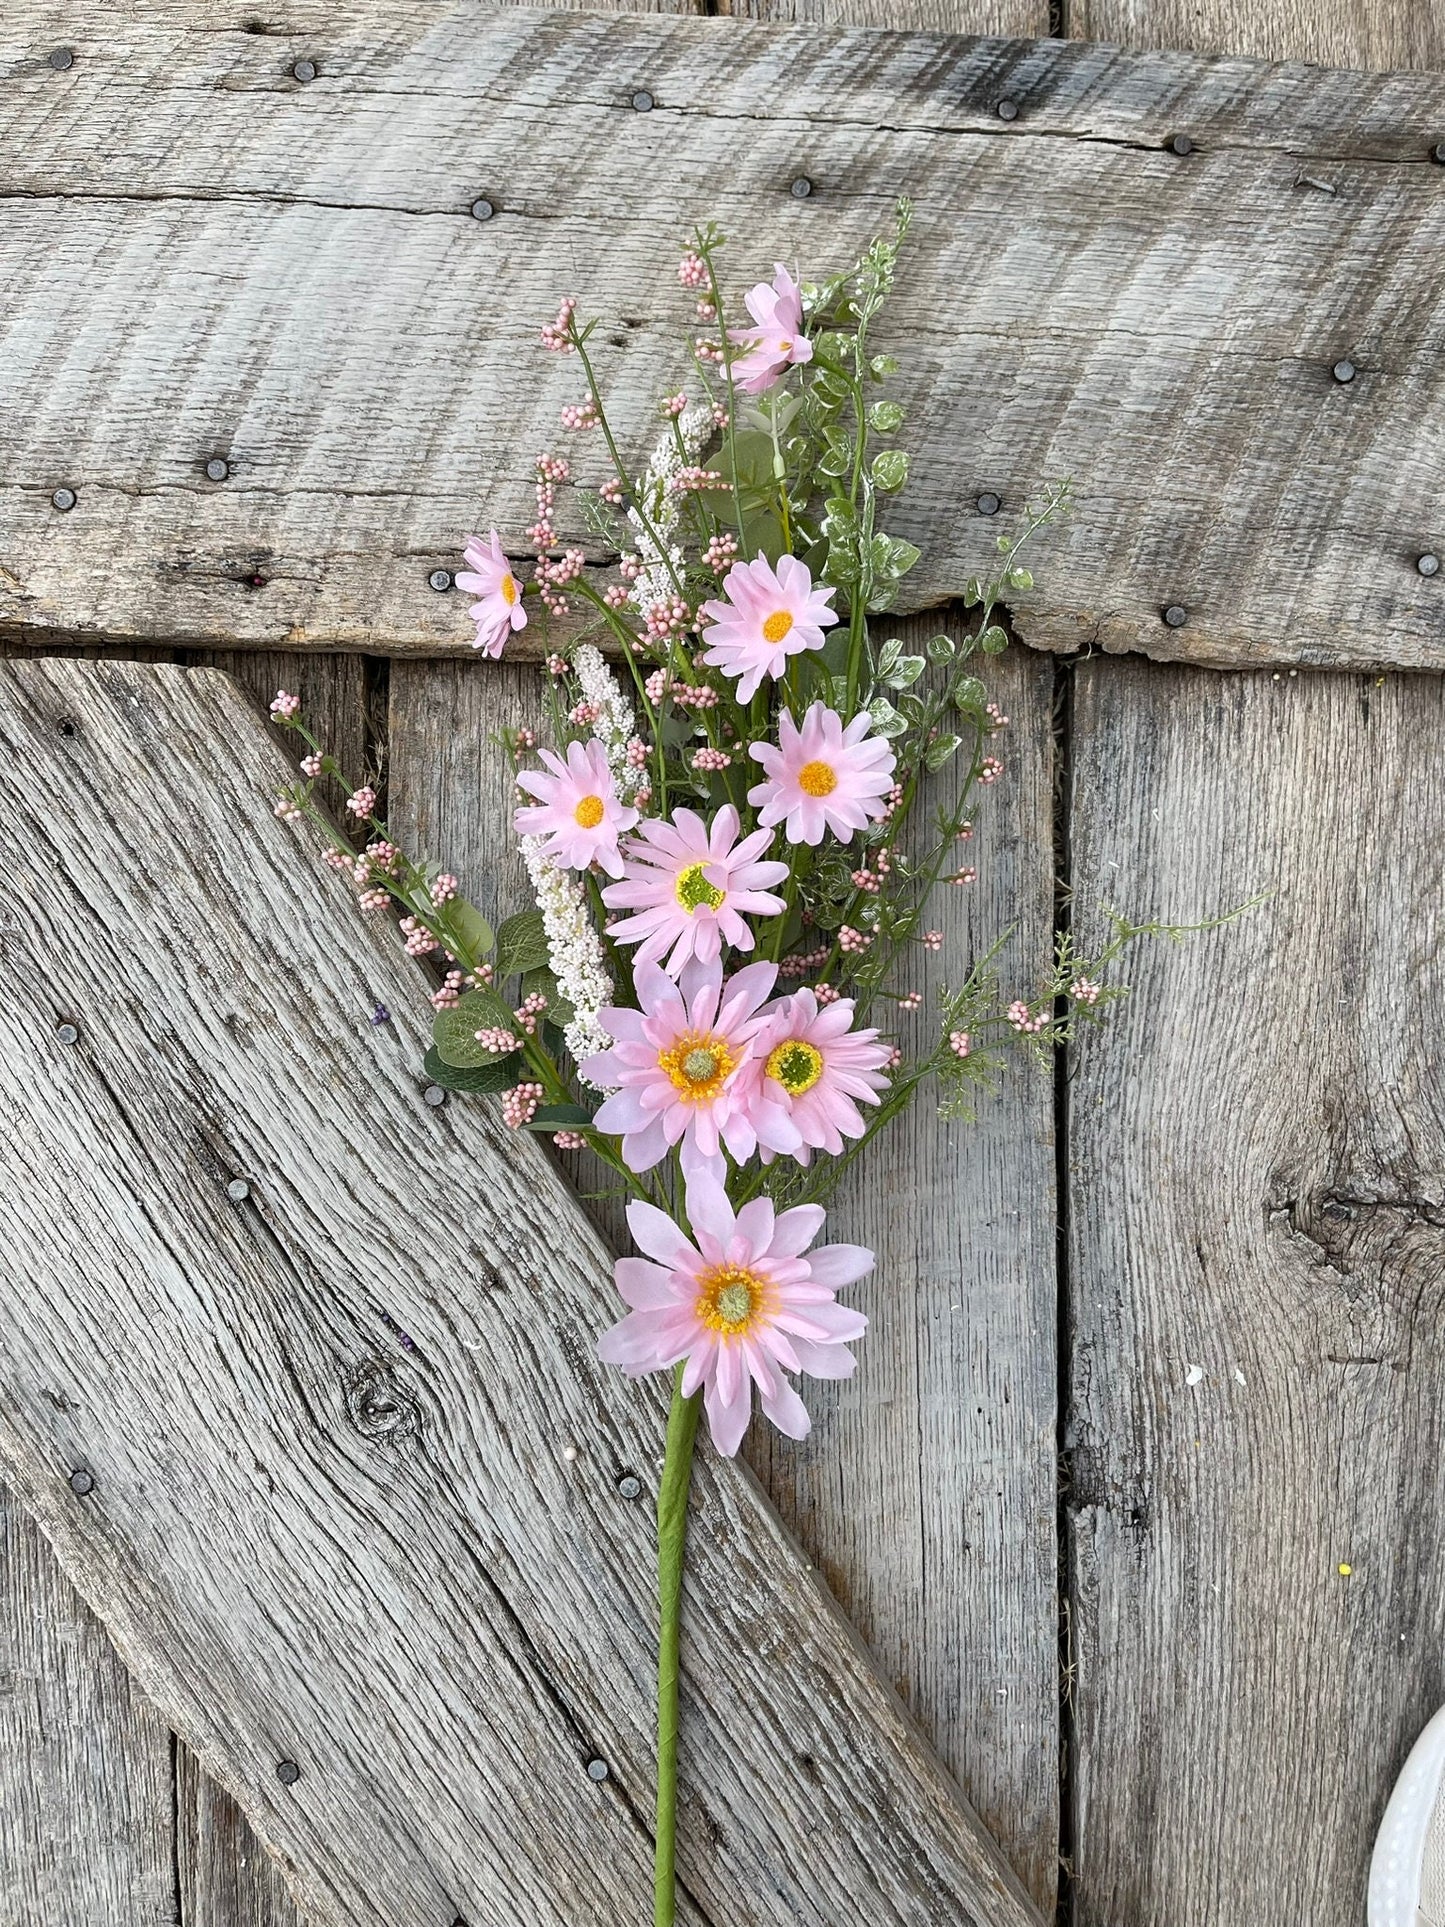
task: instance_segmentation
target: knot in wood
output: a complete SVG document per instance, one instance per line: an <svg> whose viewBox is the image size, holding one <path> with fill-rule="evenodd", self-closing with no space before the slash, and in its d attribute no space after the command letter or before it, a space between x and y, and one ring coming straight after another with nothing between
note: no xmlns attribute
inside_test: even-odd
<svg viewBox="0 0 1445 1927"><path fill-rule="evenodd" d="M369 1359L351 1370L344 1381L344 1397L348 1419L359 1434L369 1440L400 1444L420 1435L422 1425L420 1405L413 1393L399 1381L391 1365L382 1359Z"/></svg>

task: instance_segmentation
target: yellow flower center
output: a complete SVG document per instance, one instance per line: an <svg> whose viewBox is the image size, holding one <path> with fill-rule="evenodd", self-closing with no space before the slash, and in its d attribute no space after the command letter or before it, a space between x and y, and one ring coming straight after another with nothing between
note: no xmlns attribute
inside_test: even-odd
<svg viewBox="0 0 1445 1927"><path fill-rule="evenodd" d="M725 893L706 878L704 863L698 862L683 869L677 876L675 887L676 900L692 915L703 906L714 910L724 901Z"/></svg>
<svg viewBox="0 0 1445 1927"><path fill-rule="evenodd" d="M790 1039L774 1048L767 1059L766 1070L768 1076L778 1081L791 1096L800 1096L814 1086L822 1076L823 1062L821 1054L814 1046L802 1039Z"/></svg>
<svg viewBox="0 0 1445 1927"><path fill-rule="evenodd" d="M688 1032L669 1049L659 1054L658 1063L682 1097L689 1102L708 1103L716 1097L735 1067L735 1060L724 1038L717 1034Z"/></svg>
<svg viewBox="0 0 1445 1927"><path fill-rule="evenodd" d="M694 1310L701 1323L710 1330L729 1338L743 1336L767 1311L769 1295L767 1278L742 1266L723 1265L706 1269L699 1277L699 1293Z"/></svg>
<svg viewBox="0 0 1445 1927"><path fill-rule="evenodd" d="M762 632L765 639L771 644L781 643L793 627L793 616L787 611L781 610L773 613L766 618L762 626Z"/></svg>
<svg viewBox="0 0 1445 1927"><path fill-rule="evenodd" d="M603 801L599 796L590 794L579 799L574 810L574 818L578 825L586 829L595 828L603 819L605 812Z"/></svg>
<svg viewBox="0 0 1445 1927"><path fill-rule="evenodd" d="M832 766L821 760L812 760L805 764L798 773L798 785L807 795L820 798L831 794L837 787L837 775Z"/></svg>
<svg viewBox="0 0 1445 1927"><path fill-rule="evenodd" d="M777 344L777 348L778 352L786 355L791 353L794 344L791 338L784 337L779 340Z"/></svg>
<svg viewBox="0 0 1445 1927"><path fill-rule="evenodd" d="M514 605L517 599L518 592L517 585L513 576L509 571L502 577L499 587L503 599L508 606Z"/></svg>

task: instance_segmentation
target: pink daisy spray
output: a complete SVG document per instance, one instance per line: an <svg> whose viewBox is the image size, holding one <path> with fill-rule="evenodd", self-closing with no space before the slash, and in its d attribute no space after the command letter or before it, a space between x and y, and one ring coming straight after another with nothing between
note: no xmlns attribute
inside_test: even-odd
<svg viewBox="0 0 1445 1927"><path fill-rule="evenodd" d="M720 962L688 965L678 985L655 963L638 963L634 978L641 1009L604 1008L599 1022L616 1041L611 1049L593 1055L580 1066L581 1075L597 1088L616 1087L594 1117L598 1131L622 1134L621 1158L634 1173L649 1170L679 1142L699 1160L719 1161L723 1144L739 1164L764 1145L770 1153L803 1151L803 1140L776 1088L758 1077L744 1078L763 1019L758 1010L772 992L777 972L773 963L754 963L723 982Z"/></svg>
<svg viewBox="0 0 1445 1927"><path fill-rule="evenodd" d="M640 814L637 809L620 803L604 746L594 741L569 743L565 763L557 754L544 748L539 752L546 771L522 770L517 775L518 786L540 800L538 804L517 809L513 823L519 835L545 838L543 853L559 866L581 870L596 863L613 877L621 878L625 871L618 845L619 834L634 827Z"/></svg>
<svg viewBox="0 0 1445 1927"><path fill-rule="evenodd" d="M840 620L829 604L833 587L815 588L808 567L794 556L783 555L775 570L761 553L753 562L734 564L723 581L724 599L704 602L699 615L710 625L703 630L704 661L739 679L738 702L750 702L765 675L779 678L790 655L823 647L823 630Z"/></svg>
<svg viewBox="0 0 1445 1927"><path fill-rule="evenodd" d="M863 1313L838 1303L836 1293L872 1270L875 1254L860 1245L838 1244L808 1252L826 1217L821 1206L802 1205L776 1214L771 1199L757 1196L735 1213L721 1184L704 1172L690 1179L685 1192L692 1239L662 1211L636 1200L627 1211L632 1236L645 1257L618 1260L614 1276L630 1312L600 1338L599 1354L634 1377L685 1362L680 1389L684 1399L701 1389L713 1443L724 1456L735 1456L750 1420L754 1384L767 1418L789 1437L803 1438L810 1428L809 1414L785 1373L837 1379L851 1376L855 1361L848 1346L867 1329Z"/></svg>
<svg viewBox="0 0 1445 1927"><path fill-rule="evenodd" d="M752 743L748 754L763 766L766 780L749 790L748 801L759 808L759 824L768 828L783 822L788 842L818 845L826 831L844 843L884 812L896 759L886 739L871 734L872 719L865 709L845 726L840 716L820 701L809 706L800 728L788 710L779 715L779 744Z"/></svg>
<svg viewBox="0 0 1445 1927"><path fill-rule="evenodd" d="M474 647L493 659L500 656L510 634L525 627L528 619L522 604L521 590L504 553L496 530L492 530L485 545L480 537L472 536L465 545L464 558L469 568L456 574L456 586L481 598L468 609L477 625Z"/></svg>
<svg viewBox="0 0 1445 1927"><path fill-rule="evenodd" d="M624 879L603 889L607 907L635 912L613 925L609 933L617 943L638 943L637 965L666 958L665 968L676 977L692 957L708 963L719 958L723 942L741 950L752 950L755 941L746 917L779 914L785 903L768 889L789 874L785 862L760 860L774 838L769 830L756 830L739 842L740 816L731 804L719 809L708 826L694 811L680 807L669 821L647 817L623 848Z"/></svg>
<svg viewBox="0 0 1445 1927"><path fill-rule="evenodd" d="M771 1007L756 1042L750 1068L762 1085L763 1096L783 1105L803 1143L793 1154L806 1166L814 1149L839 1156L846 1140L861 1137L867 1128L858 1103L876 1105L889 1080L883 1073L893 1054L891 1045L879 1041L877 1028L853 1029L855 1003L848 997L820 1006L813 991L804 987Z"/></svg>
<svg viewBox="0 0 1445 1927"><path fill-rule="evenodd" d="M732 372L734 384L742 392L754 396L774 386L789 366L807 363L812 359L812 345L804 333L801 292L783 264L777 263L773 283L757 283L743 298L755 326L729 330L729 339L747 351L733 362Z"/></svg>

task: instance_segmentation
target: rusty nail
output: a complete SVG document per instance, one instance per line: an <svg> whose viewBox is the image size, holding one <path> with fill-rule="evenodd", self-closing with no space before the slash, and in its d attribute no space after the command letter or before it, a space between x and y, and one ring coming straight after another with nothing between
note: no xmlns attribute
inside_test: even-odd
<svg viewBox="0 0 1445 1927"><path fill-rule="evenodd" d="M471 204L470 211L472 217L479 221L485 221L491 219L495 212L493 203L485 198L479 198Z"/></svg>
<svg viewBox="0 0 1445 1927"><path fill-rule="evenodd" d="M640 112L646 112L651 111L655 104L653 95L645 89L639 89L631 95L631 105L634 110Z"/></svg>
<svg viewBox="0 0 1445 1927"><path fill-rule="evenodd" d="M73 1470L69 1477L69 1484L73 1492L79 1496L87 1496L94 1490L96 1482L93 1473L87 1468L82 1467Z"/></svg>
<svg viewBox="0 0 1445 1927"><path fill-rule="evenodd" d="M291 1786L297 1783L301 1776L301 1769L297 1763L289 1759L283 1759L277 1764L276 1771L277 1777L283 1785Z"/></svg>
<svg viewBox="0 0 1445 1927"><path fill-rule="evenodd" d="M1018 103L1009 96L999 100L995 110L998 118L1006 122L1011 122L1017 119L1020 111Z"/></svg>
<svg viewBox="0 0 1445 1927"><path fill-rule="evenodd" d="M985 491L976 498L976 508L979 513L985 516L991 516L997 514L1001 507L1001 499L995 492Z"/></svg>
<svg viewBox="0 0 1445 1927"><path fill-rule="evenodd" d="M53 506L59 511L68 512L76 506L77 497L75 491L67 486L61 486L54 490L51 498Z"/></svg>
<svg viewBox="0 0 1445 1927"><path fill-rule="evenodd" d="M438 569L431 572L428 577L429 586L437 593L447 593L453 585L453 577L446 569Z"/></svg>
<svg viewBox="0 0 1445 1927"><path fill-rule="evenodd" d="M1425 577L1431 577L1438 573L1441 565L1439 556L1432 552L1425 552L1419 556L1416 565L1418 573Z"/></svg>
<svg viewBox="0 0 1445 1927"><path fill-rule="evenodd" d="M229 474L229 465L227 461L218 457L213 457L206 462L205 471L207 478L213 482L220 482L226 480Z"/></svg>
<svg viewBox="0 0 1445 1927"><path fill-rule="evenodd" d="M799 200L808 198L813 190L813 184L807 176L798 176L791 182L790 192L792 197Z"/></svg>
<svg viewBox="0 0 1445 1927"><path fill-rule="evenodd" d="M1332 374L1336 382L1342 384L1347 384L1354 379L1357 371L1354 364L1347 358L1342 358L1333 365Z"/></svg>
<svg viewBox="0 0 1445 1927"><path fill-rule="evenodd" d="M227 1195L230 1200L237 1203L245 1201L250 1195L250 1188L248 1182L240 1177L230 1181L227 1186Z"/></svg>
<svg viewBox="0 0 1445 1927"><path fill-rule="evenodd" d="M57 48L48 55L48 65L57 72L67 70L73 66L75 57L73 51L68 48Z"/></svg>
<svg viewBox="0 0 1445 1927"><path fill-rule="evenodd" d="M445 1104L446 1098L446 1092L440 1085L432 1084L425 1088L423 1093L424 1103L433 1108L438 1108Z"/></svg>
<svg viewBox="0 0 1445 1927"><path fill-rule="evenodd" d="M1194 150L1194 143L1189 135L1181 133L1174 136L1169 144L1173 153L1181 157L1191 154Z"/></svg>
<svg viewBox="0 0 1445 1927"><path fill-rule="evenodd" d="M1162 612L1162 619L1166 625L1172 628L1179 628L1185 625L1187 618L1187 611L1185 607L1176 604L1166 606Z"/></svg>
<svg viewBox="0 0 1445 1927"><path fill-rule="evenodd" d="M308 83L317 77L318 69L315 62L306 58L296 60L293 65L291 71L295 79L303 84Z"/></svg>
<svg viewBox="0 0 1445 1927"><path fill-rule="evenodd" d="M607 1762L599 1757L595 1757L588 1761L586 1769L589 1778L595 1783L599 1784L606 1781L610 1776L610 1769Z"/></svg>
<svg viewBox="0 0 1445 1927"><path fill-rule="evenodd" d="M74 1023L64 1022L57 1026L55 1035L60 1044L70 1046L76 1044L79 1039L79 1029Z"/></svg>
<svg viewBox="0 0 1445 1927"><path fill-rule="evenodd" d="M617 1480L616 1489L618 1493L624 1500L633 1501L640 1497L642 1492L642 1481L634 1474L628 1473L623 1475Z"/></svg>

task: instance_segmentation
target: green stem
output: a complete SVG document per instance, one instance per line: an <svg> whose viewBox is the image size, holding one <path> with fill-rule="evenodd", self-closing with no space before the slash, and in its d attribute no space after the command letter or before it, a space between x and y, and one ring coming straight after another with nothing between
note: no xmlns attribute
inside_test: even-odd
<svg viewBox="0 0 1445 1927"><path fill-rule="evenodd" d="M702 1405L701 1391L684 1398L681 1388L683 1365L677 1366L658 1504L658 1549L660 1592L657 1719L657 1792L654 1891L654 1927L674 1927L676 1901L675 1856L676 1831L680 1625L688 1501L693 1453Z"/></svg>

